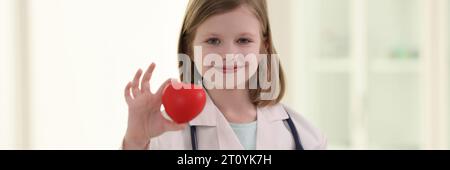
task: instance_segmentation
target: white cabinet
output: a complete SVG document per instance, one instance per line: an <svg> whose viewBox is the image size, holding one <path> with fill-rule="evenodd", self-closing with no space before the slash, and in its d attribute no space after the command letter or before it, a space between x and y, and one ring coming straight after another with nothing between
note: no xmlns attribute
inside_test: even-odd
<svg viewBox="0 0 450 170"><path fill-rule="evenodd" d="M419 66L418 59L420 56L419 40L420 36L419 28L420 24L420 15L418 0L367 0L367 16L366 20L367 26L367 55L368 67L366 89L367 98L366 107L361 114L367 115L367 144L369 148L398 149L416 149L420 148L420 119L419 97L420 93L419 88L419 74L418 70Z"/></svg>
<svg viewBox="0 0 450 170"><path fill-rule="evenodd" d="M431 68L440 61L439 56L445 55L448 62L448 35L446 41L435 40L439 36L448 34L449 29L437 29L443 21L435 19L435 23L428 23L439 15L439 11L447 12L445 18L450 18L448 12L443 8L439 8L437 13L430 10L443 4L448 4L447 0L307 0L291 1L294 29L291 53L296 57L291 59L288 74L297 74L304 77L293 78L292 75L287 81L294 79L291 86L299 87L290 96L306 96L289 98L289 103L294 104L295 109L299 110L315 123L328 137L330 149L411 149L442 148L449 147L437 144L447 140L446 131L450 118L437 123L444 126L433 126L428 125L445 116L433 112L437 111L450 115L447 108L449 94L439 95L438 92L447 92L450 87L441 88L442 80L448 82L447 74L441 74L443 69L448 72L448 64L440 64L437 70ZM429 103L444 101L445 105L434 105ZM428 89L439 86L438 91ZM431 138L433 131L440 131ZM292 67L292 63L296 63L300 67Z"/></svg>

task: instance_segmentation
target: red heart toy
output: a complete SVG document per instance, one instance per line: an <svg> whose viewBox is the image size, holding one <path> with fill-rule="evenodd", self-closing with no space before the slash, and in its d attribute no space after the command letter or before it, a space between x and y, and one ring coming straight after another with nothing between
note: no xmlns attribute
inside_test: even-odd
<svg viewBox="0 0 450 170"><path fill-rule="evenodd" d="M162 103L164 106L165 110L170 118L175 122L180 124L188 122L196 117L203 109L206 102L206 95L203 89L196 85L192 84L188 84L176 82L173 82L167 85L163 91L162 98Z"/></svg>

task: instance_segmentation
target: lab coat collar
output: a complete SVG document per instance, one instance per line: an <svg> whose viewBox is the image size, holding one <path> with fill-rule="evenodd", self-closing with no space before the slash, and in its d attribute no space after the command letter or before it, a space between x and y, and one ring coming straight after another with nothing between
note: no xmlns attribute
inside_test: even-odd
<svg viewBox="0 0 450 170"><path fill-rule="evenodd" d="M201 113L195 118L189 122L189 125L196 126L217 126L217 122L219 118L225 118L222 114L222 113L213 102L207 91L205 89L206 97L206 102L204 107ZM257 115L258 123L262 121L272 122L280 120L284 120L288 118L289 117L283 106L280 104L275 104L277 105L262 107L258 107L257 110Z"/></svg>
<svg viewBox="0 0 450 170"><path fill-rule="evenodd" d="M206 90L204 90L206 95L206 101L205 105L203 109L196 118L195 118L189 122L189 125L194 126L216 126L217 124L217 114L219 114L221 113L215 105Z"/></svg>

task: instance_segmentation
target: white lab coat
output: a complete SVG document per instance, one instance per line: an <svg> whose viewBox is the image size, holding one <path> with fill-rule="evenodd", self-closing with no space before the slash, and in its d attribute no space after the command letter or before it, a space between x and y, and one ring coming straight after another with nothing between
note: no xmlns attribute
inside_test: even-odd
<svg viewBox="0 0 450 170"><path fill-rule="evenodd" d="M302 116L298 113L281 104L277 104L272 106L262 107L257 107L257 129L256 150L290 150L295 149L294 139L288 127L283 120L288 119L288 112L299 134L301 142L305 150L321 150L326 149L327 142L325 136ZM198 116L188 123L197 127L197 142L199 150L240 150L244 149L225 117L223 115L208 96L204 109ZM156 150L192 150L190 130L188 126L183 130L172 132L167 132L150 140L149 149Z"/></svg>

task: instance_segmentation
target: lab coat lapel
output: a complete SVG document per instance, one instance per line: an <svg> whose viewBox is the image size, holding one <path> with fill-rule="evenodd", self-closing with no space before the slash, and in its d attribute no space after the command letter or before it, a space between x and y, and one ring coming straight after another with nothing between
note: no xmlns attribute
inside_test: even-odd
<svg viewBox="0 0 450 170"><path fill-rule="evenodd" d="M280 144L285 142L280 140L290 139L286 137L286 128L284 125L283 121L289 117L281 105L276 105L274 106L270 106L258 108L257 113L257 129L256 150L261 150L274 149L279 148Z"/></svg>
<svg viewBox="0 0 450 170"><path fill-rule="evenodd" d="M240 144L239 140L230 126L227 120L216 106L207 94L207 100L205 106L203 110L196 118L189 122L189 125L193 126L197 126L198 148L201 149L210 149L231 150L244 150L243 146Z"/></svg>
<svg viewBox="0 0 450 170"><path fill-rule="evenodd" d="M217 136L219 144L219 149L224 150L244 150L243 146L242 145L237 137L235 133L226 119L221 112L219 114L217 122L217 129L218 131Z"/></svg>

